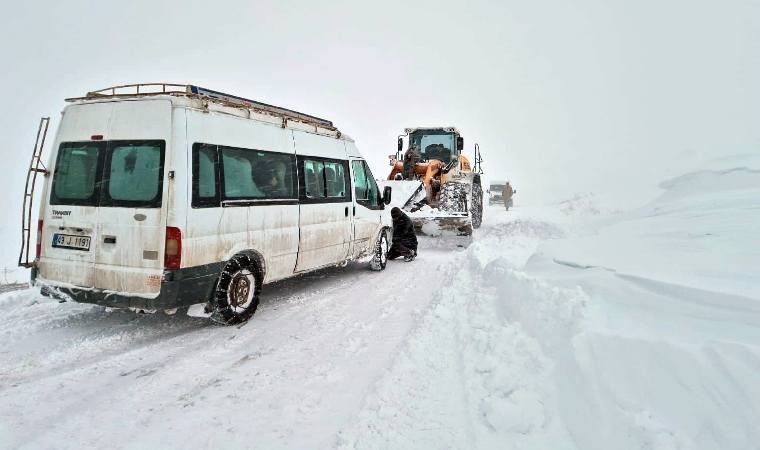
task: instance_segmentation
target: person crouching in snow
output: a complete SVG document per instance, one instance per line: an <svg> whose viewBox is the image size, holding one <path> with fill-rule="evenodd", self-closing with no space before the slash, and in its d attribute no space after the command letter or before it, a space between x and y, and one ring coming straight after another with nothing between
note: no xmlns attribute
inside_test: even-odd
<svg viewBox="0 0 760 450"><path fill-rule="evenodd" d="M394 207L391 211L393 223L393 235L392 244L387 254L388 259L394 259L403 256L405 262L412 261L417 255L417 248L418 244L412 221L400 208Z"/></svg>

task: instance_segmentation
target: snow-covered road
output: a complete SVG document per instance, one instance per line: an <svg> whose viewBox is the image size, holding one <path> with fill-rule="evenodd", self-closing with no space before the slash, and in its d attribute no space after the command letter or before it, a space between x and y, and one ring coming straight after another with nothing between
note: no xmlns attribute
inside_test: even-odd
<svg viewBox="0 0 760 450"><path fill-rule="evenodd" d="M413 263L391 261L384 272L375 273L358 264L323 271L266 287L254 319L242 327L222 327L188 316L142 315L50 300L29 289L0 295L0 448L452 448L591 449L758 448L760 415L760 239L760 171L740 167L691 173L662 183L663 196L634 211L603 213L589 195L555 206L504 211L492 207L469 248L424 247Z"/></svg>
<svg viewBox="0 0 760 450"><path fill-rule="evenodd" d="M447 284L462 252L434 248L422 250L416 262L391 261L384 272L373 272L358 264L323 271L266 287L254 319L243 327L216 327L206 320L184 316L146 315L68 303L60 304L28 290L0 296L2 350L0 358L0 445L54 448L92 446L103 448L117 446L140 448L245 448L324 448L335 444L337 431L353 422L366 393L383 373L421 313L439 294L441 285Z"/></svg>

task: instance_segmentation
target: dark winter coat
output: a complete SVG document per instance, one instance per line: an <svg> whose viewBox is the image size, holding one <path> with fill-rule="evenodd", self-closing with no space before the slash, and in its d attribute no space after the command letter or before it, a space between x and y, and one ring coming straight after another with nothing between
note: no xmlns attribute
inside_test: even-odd
<svg viewBox="0 0 760 450"><path fill-rule="evenodd" d="M418 244L412 221L406 214L402 213L399 216L393 219L393 244L399 243L405 247L416 250Z"/></svg>

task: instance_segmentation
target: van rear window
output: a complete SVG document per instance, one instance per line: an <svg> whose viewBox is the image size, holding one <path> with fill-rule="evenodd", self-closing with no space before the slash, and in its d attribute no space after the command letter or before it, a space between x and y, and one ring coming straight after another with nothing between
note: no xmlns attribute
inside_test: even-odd
<svg viewBox="0 0 760 450"><path fill-rule="evenodd" d="M58 155L52 187L51 204L88 205L96 205L98 200L98 181L100 177L101 155L105 146L104 142L88 142L84 143L65 143L61 144Z"/></svg>
<svg viewBox="0 0 760 450"><path fill-rule="evenodd" d="M104 141L97 142L62 143L59 150L52 185L50 204L112 207L161 207L165 141Z"/></svg>
<svg viewBox="0 0 760 450"><path fill-rule="evenodd" d="M155 142L113 142L109 147L107 165L108 169L108 179L104 182L105 189L101 201L101 206L159 206L161 197L161 179L163 164L163 145Z"/></svg>

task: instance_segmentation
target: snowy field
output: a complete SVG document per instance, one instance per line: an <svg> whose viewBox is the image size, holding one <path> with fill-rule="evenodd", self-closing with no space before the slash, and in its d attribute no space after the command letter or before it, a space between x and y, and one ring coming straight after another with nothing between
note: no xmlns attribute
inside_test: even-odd
<svg viewBox="0 0 760 450"><path fill-rule="evenodd" d="M662 182L659 196L641 208L608 210L591 195L576 196L565 202L543 207L518 206L512 211L490 208L472 246L450 250L426 242L414 263L391 261L384 272L374 273L359 265L331 269L265 287L260 308L250 323L240 327L222 327L189 316L143 315L51 300L32 289L0 294L0 448L306 448L605 449L744 449L760 447L760 165L754 158L726 161Z"/></svg>

